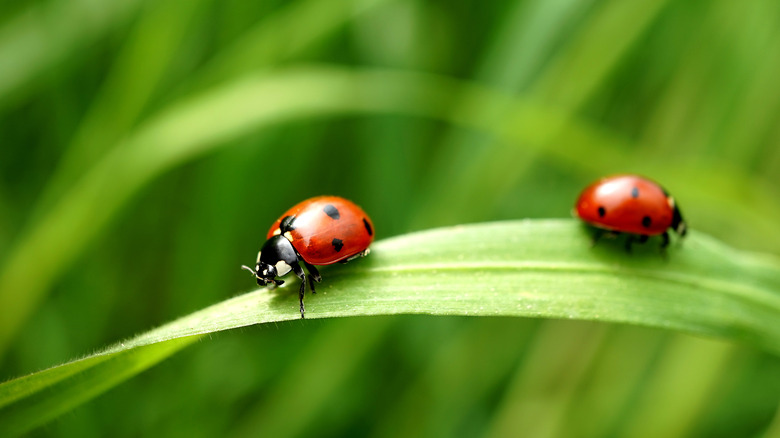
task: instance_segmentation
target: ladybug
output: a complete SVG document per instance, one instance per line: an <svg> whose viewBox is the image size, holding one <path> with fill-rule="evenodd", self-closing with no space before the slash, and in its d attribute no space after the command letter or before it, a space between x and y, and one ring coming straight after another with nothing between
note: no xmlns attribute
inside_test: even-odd
<svg viewBox="0 0 780 438"><path fill-rule="evenodd" d="M646 242L650 236L662 235L661 249L669 245L668 228L672 229L682 237L686 234L686 224L674 199L658 184L646 178L634 175L618 175L600 179L585 188L576 202L575 213L580 219L597 229L593 244L605 233L614 236L624 233L628 234L626 249L629 253L634 239L641 243Z"/></svg>
<svg viewBox="0 0 780 438"><path fill-rule="evenodd" d="M307 276L300 264L305 266L309 273L309 283L311 291L315 293L314 281L321 282L322 277L314 265L327 265L339 262L345 263L356 258L368 255L370 245L374 238L374 228L370 219L362 209L350 201L336 196L320 196L305 200L291 208L274 222L267 234L267 239L258 253L255 269L245 266L241 266L252 273L260 286L281 286L285 281L275 279L293 271L301 280L299 294L301 318L304 318L304 295Z"/></svg>

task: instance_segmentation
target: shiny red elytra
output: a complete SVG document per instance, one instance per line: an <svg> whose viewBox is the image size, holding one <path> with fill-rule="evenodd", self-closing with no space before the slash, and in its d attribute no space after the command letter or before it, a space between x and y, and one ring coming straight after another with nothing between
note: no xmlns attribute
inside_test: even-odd
<svg viewBox="0 0 780 438"><path fill-rule="evenodd" d="M274 235L290 233L286 236L304 260L312 265L328 265L352 258L365 251L372 242L374 237L373 225L370 219L362 209L350 201L336 196L321 196L306 200L294 206L276 220L267 233L267 238L271 239ZM283 224L288 217L287 223Z"/></svg>
<svg viewBox="0 0 780 438"><path fill-rule="evenodd" d="M651 236L662 235L662 248L667 246L669 242L668 228L671 228L681 236L686 235L686 226L675 200L658 184L646 178L634 175L618 175L600 179L586 187L580 195L575 206L575 215L598 230L594 242L605 232L614 235L625 233L629 235L625 246L629 250L634 239L643 244Z"/></svg>
<svg viewBox="0 0 780 438"><path fill-rule="evenodd" d="M267 240L258 254L256 266L254 270L246 266L241 267L250 271L256 277L258 286L281 285L284 281L275 279L293 271L301 280L299 295L301 317L304 318L304 295L307 276L300 263L305 266L309 273L308 280L312 293L315 293L314 281L319 282L323 279L314 265L327 265L339 262L344 263L370 253L368 248L374 238L374 230L372 222L362 209L350 201L337 196L321 196L308 199L292 207L273 223L267 234Z"/></svg>

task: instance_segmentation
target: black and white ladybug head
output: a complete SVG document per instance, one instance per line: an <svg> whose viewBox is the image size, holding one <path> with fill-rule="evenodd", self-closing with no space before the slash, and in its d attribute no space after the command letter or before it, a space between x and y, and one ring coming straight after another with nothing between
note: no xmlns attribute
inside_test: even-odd
<svg viewBox="0 0 780 438"><path fill-rule="evenodd" d="M254 273L257 279L258 285L263 286L271 284L281 285L284 281L276 280L277 275L277 271L275 266L264 263L257 263Z"/></svg>
<svg viewBox="0 0 780 438"><path fill-rule="evenodd" d="M277 286L281 285L285 282L281 280L276 280L276 277L284 276L292 270L294 266L298 266L298 255L289 240L283 236L279 235L275 235L266 241L258 254L256 265L254 270L246 266L241 267L251 272L256 277L258 285L264 286L273 284Z"/></svg>
<svg viewBox="0 0 780 438"><path fill-rule="evenodd" d="M282 285L284 282L280 280L275 280L276 274L275 268L276 267L272 266L258 264L254 269L242 264L241 268L247 270L253 274L256 277L258 286L265 286L271 284L277 285Z"/></svg>

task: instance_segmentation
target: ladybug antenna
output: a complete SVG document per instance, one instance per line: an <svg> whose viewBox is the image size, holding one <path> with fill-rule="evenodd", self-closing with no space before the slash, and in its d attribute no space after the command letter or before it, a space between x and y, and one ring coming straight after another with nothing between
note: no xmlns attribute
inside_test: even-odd
<svg viewBox="0 0 780 438"><path fill-rule="evenodd" d="M256 277L257 275L256 271L247 266L243 265L242 264L241 268L249 271L250 272Z"/></svg>

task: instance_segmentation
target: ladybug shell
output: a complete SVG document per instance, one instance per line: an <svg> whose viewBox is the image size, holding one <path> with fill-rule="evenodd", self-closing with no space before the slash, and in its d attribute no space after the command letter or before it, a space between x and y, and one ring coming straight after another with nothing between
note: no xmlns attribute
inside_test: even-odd
<svg viewBox="0 0 780 438"><path fill-rule="evenodd" d="M675 207L674 199L667 194L663 188L653 181L634 175L620 175L604 178L593 183L584 189L577 201L575 211L576 215L584 221L599 228L615 231L645 235L656 235L664 233L672 224L674 215Z"/></svg>
<svg viewBox="0 0 780 438"><path fill-rule="evenodd" d="M288 216L292 216L291 229L285 235L302 258L307 262L314 265L328 265L347 259L367 249L374 239L373 223L362 209L350 201L337 196L320 196L305 200L291 208L276 220L268 232L267 239L279 233L281 221Z"/></svg>

